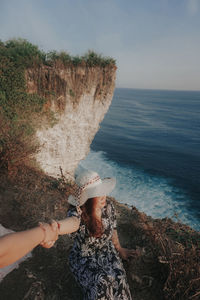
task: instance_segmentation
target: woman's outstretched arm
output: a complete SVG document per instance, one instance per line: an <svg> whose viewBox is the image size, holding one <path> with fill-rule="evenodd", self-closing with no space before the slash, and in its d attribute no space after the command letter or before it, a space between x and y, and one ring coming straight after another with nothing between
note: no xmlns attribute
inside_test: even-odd
<svg viewBox="0 0 200 300"><path fill-rule="evenodd" d="M79 229L80 223L80 218L73 216L72 217L68 217L65 219L58 221L57 220L58 226L58 234L60 235L69 234L75 232Z"/></svg>
<svg viewBox="0 0 200 300"><path fill-rule="evenodd" d="M116 229L113 230L112 241L116 249L119 253L122 259L126 260L130 257L134 257L138 255L137 251L132 249L122 248L119 241L118 234Z"/></svg>
<svg viewBox="0 0 200 300"><path fill-rule="evenodd" d="M44 224L38 227L28 230L20 232L11 233L4 236L0 238L0 269L13 263L25 255L38 245L42 243L45 244L45 247L48 248L54 244L51 242L57 240L58 234L58 230L56 221L52 225ZM50 245L47 243L50 242Z"/></svg>

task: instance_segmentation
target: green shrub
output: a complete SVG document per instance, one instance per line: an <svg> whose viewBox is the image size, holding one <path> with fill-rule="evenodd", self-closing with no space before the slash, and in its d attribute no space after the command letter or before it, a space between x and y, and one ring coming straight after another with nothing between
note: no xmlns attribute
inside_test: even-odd
<svg viewBox="0 0 200 300"><path fill-rule="evenodd" d="M45 53L40 50L39 50L38 46L36 46L24 39L13 39L6 42L5 42L4 46L0 47L0 56L2 55L6 56L17 65L19 66L20 64L24 67L29 67L33 65L35 63L41 63L45 61Z"/></svg>
<svg viewBox="0 0 200 300"><path fill-rule="evenodd" d="M53 65L51 64L58 60L59 60L65 65L69 65L72 61L72 57L67 53L63 51L59 52L55 51L51 51L46 54L46 58L45 63L48 65Z"/></svg>
<svg viewBox="0 0 200 300"><path fill-rule="evenodd" d="M82 58L86 63L89 66L99 66L104 67L108 65L115 65L116 63L117 62L113 59L109 57L102 57L102 55L100 54L98 54L93 51L89 50Z"/></svg>
<svg viewBox="0 0 200 300"><path fill-rule="evenodd" d="M17 117L11 121L10 119L5 117L5 115L0 112L0 122L1 126L0 131L0 168L6 168L10 173L14 173L20 165L25 163L29 161L34 153L36 153L38 146L32 138L33 130L32 126L27 123L17 119Z"/></svg>
<svg viewBox="0 0 200 300"><path fill-rule="evenodd" d="M43 114L42 109L46 100L35 94L28 94L26 90L25 69L39 63L43 63L44 59L44 53L39 50L38 47L33 45L25 40L19 39L17 40L11 40L4 43L0 42L0 121L0 167L5 167L10 170L18 165L28 159L37 148L33 143L32 137L34 132L34 127L32 121L34 118L35 114Z"/></svg>
<svg viewBox="0 0 200 300"><path fill-rule="evenodd" d="M109 65L116 65L116 61L112 58L108 57L104 57L100 54L98 54L95 52L91 50L90 49L87 53L81 56L75 55L77 56L70 56L67 52L61 51L62 52L52 51L47 53L45 63L49 65L51 65L55 62L59 60L60 61L66 66L82 66L83 64L89 67L94 67L96 66L105 67Z"/></svg>
<svg viewBox="0 0 200 300"><path fill-rule="evenodd" d="M67 53L63 51L62 50L59 54L59 58L64 64L68 64L71 63L72 59L72 57Z"/></svg>

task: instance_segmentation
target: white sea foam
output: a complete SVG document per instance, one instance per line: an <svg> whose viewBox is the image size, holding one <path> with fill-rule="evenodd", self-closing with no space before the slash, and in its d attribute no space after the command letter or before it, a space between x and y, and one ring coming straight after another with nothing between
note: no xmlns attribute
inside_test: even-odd
<svg viewBox="0 0 200 300"><path fill-rule="evenodd" d="M131 206L136 206L136 208L155 218L162 218L166 217L175 218L175 213L178 217L178 220L193 227L198 230L198 222L187 208L188 198L183 191L173 186L170 181L165 178L154 176L134 167L123 167L112 161L107 159L105 153L101 151L96 152L91 150L88 156L79 164L82 166L89 169L97 171L101 177L116 177L117 181L117 186L111 195L121 203L125 203Z"/></svg>

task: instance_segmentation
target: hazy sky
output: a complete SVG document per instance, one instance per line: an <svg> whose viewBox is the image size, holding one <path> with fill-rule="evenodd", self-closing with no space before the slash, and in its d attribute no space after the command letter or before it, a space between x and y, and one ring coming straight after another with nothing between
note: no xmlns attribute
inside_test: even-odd
<svg viewBox="0 0 200 300"><path fill-rule="evenodd" d="M0 39L4 41L14 37L22 37L37 45L44 50L64 50L74 55L83 55L89 48L107 56L113 56L117 61L117 87L165 89L190 90L200 90L200 0L56 0L0 0Z"/></svg>

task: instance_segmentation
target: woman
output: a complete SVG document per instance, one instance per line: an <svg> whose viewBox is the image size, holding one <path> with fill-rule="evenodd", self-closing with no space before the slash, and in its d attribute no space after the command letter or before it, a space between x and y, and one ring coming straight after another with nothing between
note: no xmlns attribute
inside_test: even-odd
<svg viewBox="0 0 200 300"><path fill-rule="evenodd" d="M108 178L101 180L97 173L87 170L82 170L75 179L77 186L75 196L70 195L68 202L72 205L68 212L68 218L59 222L59 234L76 232L73 246L69 257L70 267L74 275L76 280L83 290L84 295L84 299L94 300L95 299L126 299L130 300L131 296L123 265L119 255L125 260L130 256L135 256L136 252L133 250L129 250L121 247L118 238L116 227L116 219L114 207L111 201L106 199L106 195L112 191L116 183L114 178Z"/></svg>

